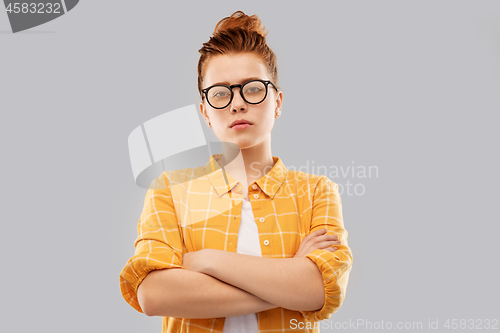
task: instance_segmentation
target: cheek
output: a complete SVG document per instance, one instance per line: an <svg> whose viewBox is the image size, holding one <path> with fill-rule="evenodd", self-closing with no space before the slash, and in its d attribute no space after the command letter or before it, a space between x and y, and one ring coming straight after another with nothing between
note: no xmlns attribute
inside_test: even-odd
<svg viewBox="0 0 500 333"><path fill-rule="evenodd" d="M264 119L263 127L262 127L266 132L271 130L273 128L274 122L274 113L268 110L267 111L263 116L262 119Z"/></svg>
<svg viewBox="0 0 500 333"><path fill-rule="evenodd" d="M224 128L226 125L227 120L223 119L225 118L220 116L215 115L214 119L216 123L218 128Z"/></svg>

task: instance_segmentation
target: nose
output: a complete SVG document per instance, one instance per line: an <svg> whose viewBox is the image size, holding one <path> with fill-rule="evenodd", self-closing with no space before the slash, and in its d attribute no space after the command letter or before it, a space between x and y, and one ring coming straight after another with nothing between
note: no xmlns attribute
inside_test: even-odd
<svg viewBox="0 0 500 333"><path fill-rule="evenodd" d="M234 93L233 99L230 105L230 111L245 111L247 107L246 103L243 99L241 95L241 87L234 87L233 90L233 95Z"/></svg>

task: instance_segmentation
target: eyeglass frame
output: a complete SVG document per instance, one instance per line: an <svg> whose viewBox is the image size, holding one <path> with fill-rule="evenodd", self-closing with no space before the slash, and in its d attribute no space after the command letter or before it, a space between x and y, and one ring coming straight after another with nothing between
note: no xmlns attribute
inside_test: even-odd
<svg viewBox="0 0 500 333"><path fill-rule="evenodd" d="M233 100L234 96L233 88L239 87L239 93L242 98L246 103L254 105L262 103L267 97L268 91L268 85L271 84L276 90L278 93L279 89L269 80L253 79L241 84L234 84L230 86L222 84L217 84L213 85L201 90L210 106L215 109L223 109L230 105ZM249 83L255 81L259 81L263 83L266 89L265 97L261 101L256 103L252 103L246 100L242 92L244 86ZM212 87L220 86L225 87L229 89L231 93L231 97L227 105L223 107L214 107L210 102L208 96L208 92Z"/></svg>

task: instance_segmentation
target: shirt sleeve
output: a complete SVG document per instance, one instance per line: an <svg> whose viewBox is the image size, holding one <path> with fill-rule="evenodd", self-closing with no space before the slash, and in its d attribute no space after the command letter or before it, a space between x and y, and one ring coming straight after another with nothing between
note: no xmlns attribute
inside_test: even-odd
<svg viewBox="0 0 500 333"><path fill-rule="evenodd" d="M120 273L120 287L122 295L129 304L138 311L143 313L137 298L137 288L150 271L154 270L174 268L184 268L182 265L183 243L171 193L165 173L162 173L158 178L153 181L145 196L144 206L138 224L138 236L134 243L135 249L135 254L128 261Z"/></svg>
<svg viewBox="0 0 500 333"><path fill-rule="evenodd" d="M347 242L348 233L344 228L340 195L338 189L338 185L325 176L320 176L314 194L310 232L326 228L328 234L333 234L339 236L340 245L334 245L338 249L333 252L323 249L317 249L305 256L311 260L316 264L322 275L325 293L325 301L323 307L316 311L299 311L307 318L314 321L319 321L330 318L332 314L339 310L345 297L349 276L352 266L353 256Z"/></svg>

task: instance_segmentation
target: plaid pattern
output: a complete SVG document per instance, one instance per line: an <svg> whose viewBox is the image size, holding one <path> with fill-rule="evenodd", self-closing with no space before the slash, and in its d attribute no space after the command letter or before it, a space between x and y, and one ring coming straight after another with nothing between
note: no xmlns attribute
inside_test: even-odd
<svg viewBox="0 0 500 333"><path fill-rule="evenodd" d="M120 275L120 286L123 297L137 311L142 312L136 294L138 286L151 270L182 267L182 253L209 248L236 252L243 196L240 183L224 171L217 162L222 154L213 154L205 166L163 172L151 185L147 192L138 225L138 236L134 243L136 253L127 262ZM302 239L312 232L327 227L328 233L338 235L341 242L336 252L317 249L306 256L317 265L323 277L325 292L325 302L323 307L316 311L294 311L282 308L272 309L258 313L259 332L319 332L319 321L327 319L340 308L345 296L353 258L347 242L348 233L343 224L341 201L337 185L327 177L287 170L280 158L272 156L275 164L271 170L257 181L249 185L248 194L259 233L262 256L272 258L292 258L298 250ZM193 319L163 317L163 332L218 332L222 333L225 318Z"/></svg>

